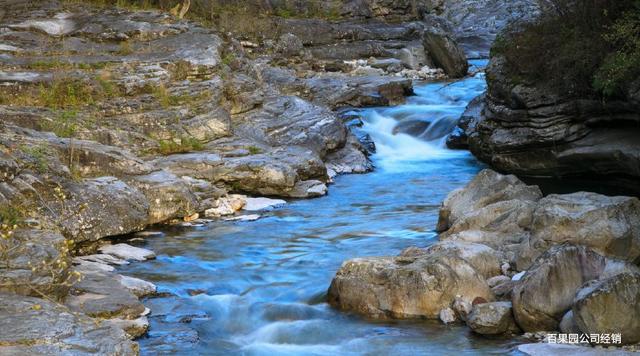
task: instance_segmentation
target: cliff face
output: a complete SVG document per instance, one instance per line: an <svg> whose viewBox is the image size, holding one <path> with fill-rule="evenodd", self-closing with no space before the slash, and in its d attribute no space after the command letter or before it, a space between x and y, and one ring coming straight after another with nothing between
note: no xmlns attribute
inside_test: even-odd
<svg viewBox="0 0 640 356"><path fill-rule="evenodd" d="M535 176L596 179L600 178L614 185L620 185L639 193L640 169L640 107L633 91L624 99L609 101L585 98L573 98L545 88L544 83L529 84L516 82L505 74L505 59L496 55L491 61L487 71L488 90L484 101L477 101L467 110L467 115L472 117L466 128L469 147L476 156L500 170L526 176Z"/></svg>

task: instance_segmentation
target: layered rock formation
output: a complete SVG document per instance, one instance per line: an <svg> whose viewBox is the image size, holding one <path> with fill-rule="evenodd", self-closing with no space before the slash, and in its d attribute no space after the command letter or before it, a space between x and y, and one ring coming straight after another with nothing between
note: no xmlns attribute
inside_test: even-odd
<svg viewBox="0 0 640 356"><path fill-rule="evenodd" d="M503 56L494 55L487 69L488 90L484 99L472 102L465 114L458 133L451 140L452 147L459 146L457 137L463 132L462 146L466 138L470 150L479 158L499 170L525 176L563 178L589 181L612 186L635 193L639 192L640 168L640 145L638 124L640 120L640 106L629 96L626 100L604 101L597 99L571 97L566 94L556 94L554 90L545 87L544 83L526 83L507 75Z"/></svg>

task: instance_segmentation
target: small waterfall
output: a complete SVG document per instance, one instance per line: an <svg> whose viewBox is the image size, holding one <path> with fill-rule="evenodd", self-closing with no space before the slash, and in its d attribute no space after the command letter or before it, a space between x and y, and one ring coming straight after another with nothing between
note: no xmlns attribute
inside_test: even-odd
<svg viewBox="0 0 640 356"><path fill-rule="evenodd" d="M363 130L369 134L375 143L377 150L375 160L378 166L384 169L391 169L400 168L404 170L411 169L408 165L421 162L452 158L467 154L466 152L446 149L445 142L447 135L453 131L459 118L470 101L485 90L484 73L479 73L472 77L456 82L429 83L415 86L415 96L408 98L406 104L389 108L376 108L359 110L358 112L364 119ZM482 65L485 63L471 63L477 65Z"/></svg>

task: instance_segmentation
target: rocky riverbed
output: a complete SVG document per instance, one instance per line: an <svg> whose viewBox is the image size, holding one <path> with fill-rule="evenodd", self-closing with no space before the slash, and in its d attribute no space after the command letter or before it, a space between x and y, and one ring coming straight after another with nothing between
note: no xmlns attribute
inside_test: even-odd
<svg viewBox="0 0 640 356"><path fill-rule="evenodd" d="M338 1L338 7L321 16L296 17L282 11L256 17L251 26L183 20L165 11L73 1L28 2L7 0L0 4L0 354L138 354L141 348L135 340L147 333L154 311L139 300L167 292L153 283L118 273L157 258L153 251L131 245L161 237L159 230L197 231L208 226L250 223L286 200L323 197L340 174L370 172L375 166L369 156L385 138L398 136L404 140L381 146L379 153L413 157L413 153L460 158L439 146L479 87L473 85L428 87L423 94L414 81L466 77L469 57L486 57L497 32L510 22L538 12L531 1ZM559 329L601 332L625 324L623 343L638 343L636 328L639 204L637 199L584 193L543 196L537 187L527 186L514 177L485 170L465 188L451 194L442 205L437 228L443 241L426 248L410 248L397 257L355 259L345 263L330 286L329 301L336 307L377 318L439 318L447 322L463 320L478 334L502 334ZM499 169L514 169L486 144L487 127L495 128L491 109L498 98L499 58L491 59L488 95L472 102L449 141L452 145L469 146L473 152ZM403 104L412 95L407 107L427 107L425 112L393 112L392 123L368 112L366 121L355 108ZM441 186L448 191L467 182L471 175L466 171ZM556 277L551 296L538 294L547 279ZM393 160L378 160L380 168L393 171ZM601 312L614 299L617 304L611 315ZM632 157L635 147L631 140L623 154ZM632 169L625 171L625 183L635 178ZM615 163L607 174L617 174L622 165ZM617 107L626 119L629 105ZM431 158L423 162L429 173Z"/></svg>

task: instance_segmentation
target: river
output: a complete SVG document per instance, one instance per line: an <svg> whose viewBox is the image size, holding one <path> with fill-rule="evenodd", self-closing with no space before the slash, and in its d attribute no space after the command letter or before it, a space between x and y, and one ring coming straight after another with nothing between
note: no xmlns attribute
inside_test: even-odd
<svg viewBox="0 0 640 356"><path fill-rule="evenodd" d="M339 176L330 187L330 194L319 199L291 201L285 206L266 213L262 219L252 222L218 222L192 230L168 230L164 237L149 238L136 244L155 251L157 259L120 268L120 273L152 281L158 285L160 295L143 301L151 310L149 335L140 340L142 354L150 355L159 353L216 355L239 354L255 355L420 354L480 354L509 352L514 342L506 339L489 340L472 334L464 325L446 326L435 321L391 322L372 321L334 310L325 303L327 287L343 261L354 257L397 254L408 246L427 246L438 240L435 228L439 205L449 192L464 185L483 167L467 151L454 151L444 148L444 137L471 99L484 91L486 84L482 73L454 84L442 83L416 84L415 93L405 104L394 107L356 110L364 122L363 130L370 134L376 144L377 152L371 157L377 169L370 174ZM421 139L404 134L393 134L399 120L428 120L431 124Z"/></svg>

